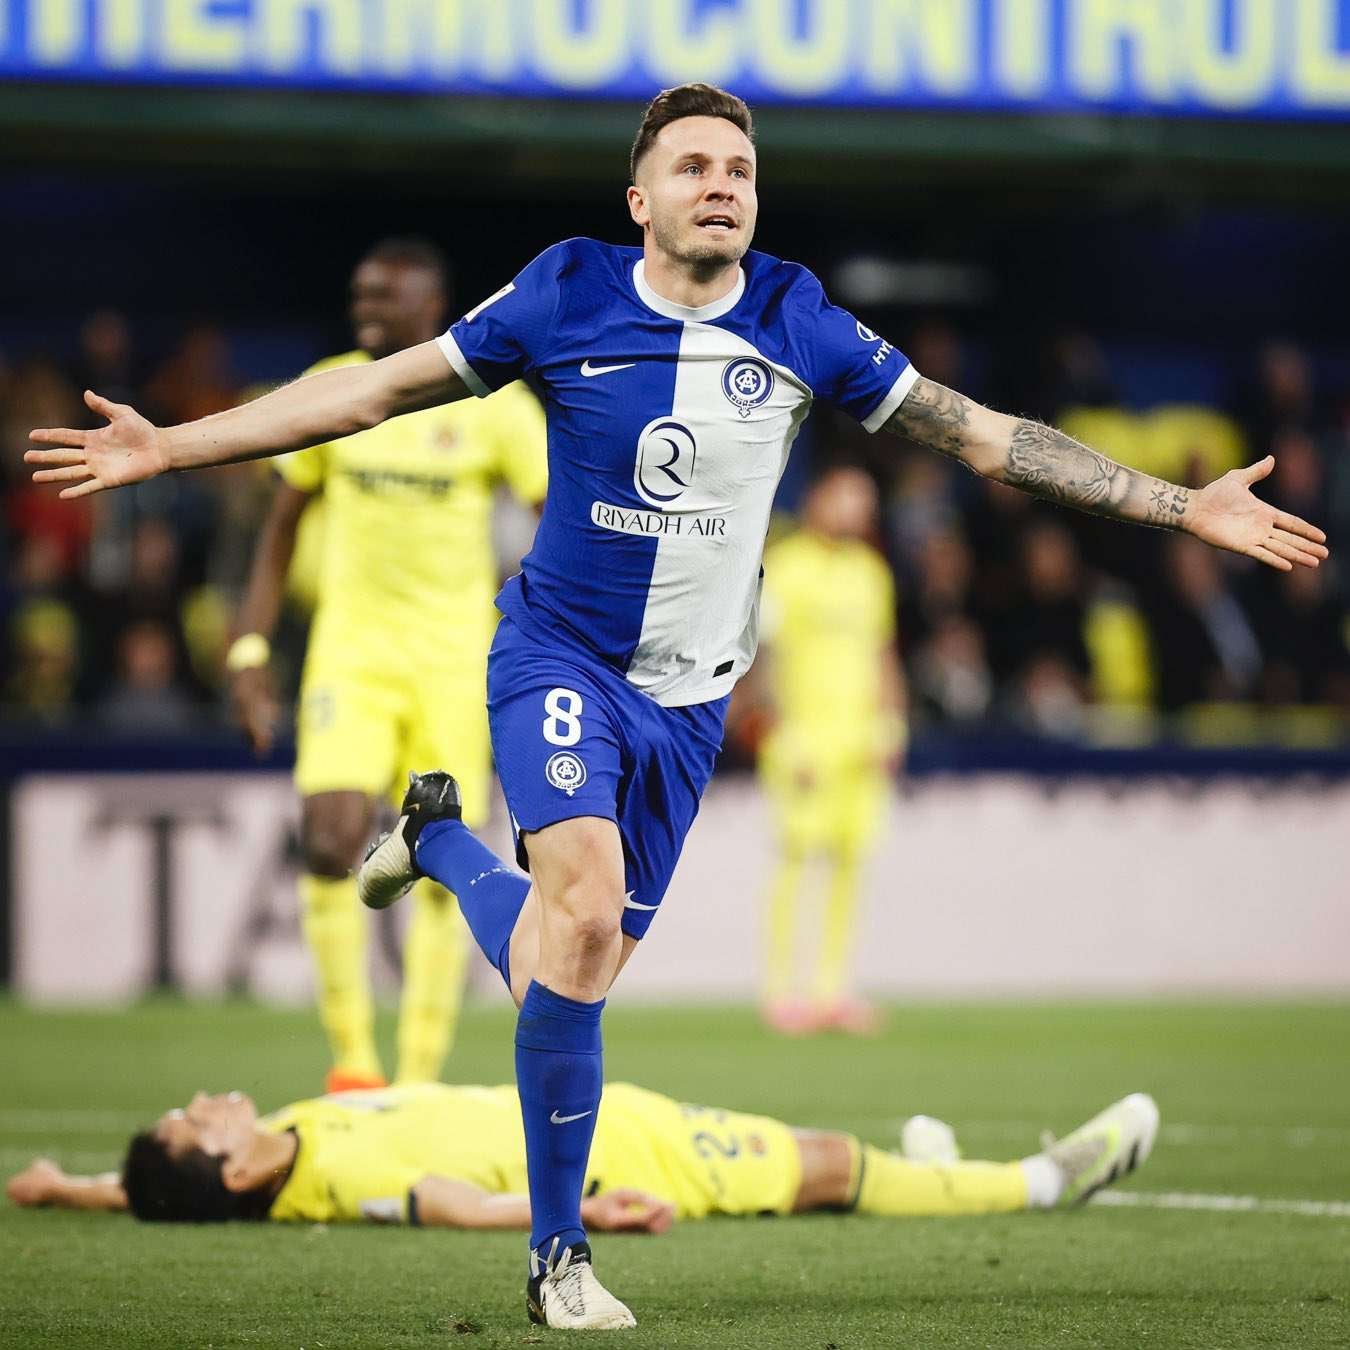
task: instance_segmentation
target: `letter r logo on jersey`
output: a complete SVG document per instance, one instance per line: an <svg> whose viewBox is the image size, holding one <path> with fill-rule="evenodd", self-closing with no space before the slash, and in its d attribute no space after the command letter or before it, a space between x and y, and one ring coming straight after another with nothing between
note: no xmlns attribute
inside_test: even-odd
<svg viewBox="0 0 1350 1350"><path fill-rule="evenodd" d="M695 466L697 448L693 433L681 423L668 418L657 418L643 429L638 441L634 474L635 489L643 500L656 507L664 507L678 500L691 485Z"/></svg>

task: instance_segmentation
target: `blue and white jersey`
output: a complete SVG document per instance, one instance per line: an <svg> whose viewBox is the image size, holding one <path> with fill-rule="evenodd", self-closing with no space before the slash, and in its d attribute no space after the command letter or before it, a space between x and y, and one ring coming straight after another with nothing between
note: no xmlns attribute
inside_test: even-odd
<svg viewBox="0 0 1350 1350"><path fill-rule="evenodd" d="M474 394L483 396L520 377L529 381L545 403L548 428L549 488L534 547L498 597L498 607L529 633L580 648L622 670L628 680L667 708L706 702L726 695L756 654L762 554L771 505L794 440L815 396L825 398L875 432L901 403L917 377L905 356L827 299L818 280L804 268L756 252L746 254L736 286L718 302L692 309L659 297L644 281L642 250L574 238L550 248L437 340L450 363Z"/></svg>

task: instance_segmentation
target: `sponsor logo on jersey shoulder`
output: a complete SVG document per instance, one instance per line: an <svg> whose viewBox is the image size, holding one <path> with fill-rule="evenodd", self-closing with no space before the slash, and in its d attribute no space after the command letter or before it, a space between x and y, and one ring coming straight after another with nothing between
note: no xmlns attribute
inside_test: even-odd
<svg viewBox="0 0 1350 1350"><path fill-rule="evenodd" d="M723 371L722 386L725 396L737 409L740 416L748 417L751 411L765 403L772 392L774 384L774 374L767 364L755 358L741 357L728 362Z"/></svg>
<svg viewBox="0 0 1350 1350"><path fill-rule="evenodd" d="M880 344L877 350L871 357L871 362L878 367L882 366L893 350L892 344L887 341L860 321L855 321L858 335L863 342L869 344Z"/></svg>
<svg viewBox="0 0 1350 1350"><path fill-rule="evenodd" d="M634 473L634 487L643 500L656 507L665 507L677 501L691 485L697 457L697 445L692 431L685 425L667 416L650 421L640 434L637 446Z"/></svg>
<svg viewBox="0 0 1350 1350"><path fill-rule="evenodd" d="M550 785L564 792L570 797L587 781L587 771L585 765L576 754L566 751L561 751L551 756L545 765L545 776Z"/></svg>

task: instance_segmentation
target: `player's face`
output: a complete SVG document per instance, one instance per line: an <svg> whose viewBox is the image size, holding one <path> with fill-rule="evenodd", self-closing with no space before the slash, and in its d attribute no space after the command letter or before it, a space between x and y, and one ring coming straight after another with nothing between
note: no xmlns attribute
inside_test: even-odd
<svg viewBox="0 0 1350 1350"><path fill-rule="evenodd" d="M755 153L752 143L734 124L722 118L697 116L679 119L663 128L638 166L638 182L630 192L630 209L637 224L650 229L656 247L675 262L708 270L740 260L750 246L756 224Z"/></svg>
<svg viewBox="0 0 1350 1350"><path fill-rule="evenodd" d="M252 1135L257 1118L256 1106L247 1095L236 1092L214 1095L198 1092L186 1107L167 1112L157 1123L154 1133L156 1138L165 1145L171 1157L178 1158L194 1149L200 1149L211 1156L227 1156L242 1150Z"/></svg>
<svg viewBox="0 0 1350 1350"><path fill-rule="evenodd" d="M354 272L350 289L350 316L355 338L361 349L377 359L430 339L439 328L444 302L439 281L427 268L367 258Z"/></svg>

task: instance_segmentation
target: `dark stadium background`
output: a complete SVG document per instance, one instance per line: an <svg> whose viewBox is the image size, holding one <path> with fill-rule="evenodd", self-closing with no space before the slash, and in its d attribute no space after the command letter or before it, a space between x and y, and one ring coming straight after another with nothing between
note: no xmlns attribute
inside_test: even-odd
<svg viewBox="0 0 1350 1350"><path fill-rule="evenodd" d="M1350 517L1350 347L1343 332L1350 282L1342 253L1350 211L1350 156L1344 134L1326 128L1071 122L950 114L812 112L807 146L793 135L808 114L763 110L760 248L808 263L837 295L924 364L938 358L952 382L995 405L1052 419L1080 401L1143 411L1161 404L1201 405L1232 417L1249 459L1265 452L1288 427L1311 434L1314 484L1267 488L1333 532ZM190 333L205 341L216 398L289 378L316 358L350 345L342 304L347 274L362 250L384 234L423 233L444 247L454 264L457 307L470 308L562 232L633 242L622 195L631 107L510 104L510 134L480 145L473 133L506 117L495 103L423 104L425 145L409 148L419 129L418 108L357 104L321 135L310 129L333 116L322 96L106 92L30 90L4 144L5 204L0 223L0 337L7 407L19 411L37 373L54 377L65 399L89 368L80 351L82 321L110 309L127 320L133 385L173 368ZM892 443L869 442L828 414L815 416L795 456L779 502L794 507L810 465L834 454L862 456L892 493L905 460ZM1163 544L1157 537L1056 514L1090 561L1137 585L1148 581ZM6 420L8 615L25 599L15 562L33 525L24 515L18 420ZM1306 408L1274 410L1263 388L1262 355L1274 343L1289 344L1306 363L1311 387ZM1343 641L1324 680L1306 671L1293 702L1350 704ZM1267 580L1229 567L1268 658L1280 637L1260 630ZM77 707L44 720L66 722L98 693L103 648L82 675ZM859 261L902 266L897 279L858 280ZM1065 369L1065 351L1095 354L1100 363L1085 374ZM105 120L74 135L66 121L95 107ZM1289 701L1256 678L1243 701ZM976 489L956 479L946 489L962 510ZM1323 586L1343 607L1345 587L1333 565ZM11 726L24 704L7 682Z"/></svg>

